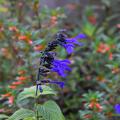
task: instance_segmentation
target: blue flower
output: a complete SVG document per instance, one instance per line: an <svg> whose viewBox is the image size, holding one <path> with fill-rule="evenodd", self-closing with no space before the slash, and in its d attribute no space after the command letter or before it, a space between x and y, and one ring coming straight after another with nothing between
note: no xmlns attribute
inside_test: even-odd
<svg viewBox="0 0 120 120"><path fill-rule="evenodd" d="M84 44L80 42L78 42L78 39L85 39L86 37L87 36L83 34L79 34L73 38L65 38L65 41L59 44L62 46L66 49L67 53L70 54L74 52L74 49L75 45L83 46Z"/></svg>
<svg viewBox="0 0 120 120"><path fill-rule="evenodd" d="M59 75L63 77L67 76L66 75L65 72L67 71L71 71L71 69L68 65L70 64L70 61L68 60L55 60L52 62L52 66L51 71L53 72L57 72L58 74Z"/></svg>
<svg viewBox="0 0 120 120"><path fill-rule="evenodd" d="M64 86L64 82L54 80L48 79L46 80L41 80L41 84L46 84L47 83L59 85L62 89Z"/></svg>
<svg viewBox="0 0 120 120"><path fill-rule="evenodd" d="M120 104L116 104L114 107L116 114L120 114Z"/></svg>
<svg viewBox="0 0 120 120"><path fill-rule="evenodd" d="M51 84L56 84L60 86L62 88L64 88L65 83L60 81L50 81Z"/></svg>

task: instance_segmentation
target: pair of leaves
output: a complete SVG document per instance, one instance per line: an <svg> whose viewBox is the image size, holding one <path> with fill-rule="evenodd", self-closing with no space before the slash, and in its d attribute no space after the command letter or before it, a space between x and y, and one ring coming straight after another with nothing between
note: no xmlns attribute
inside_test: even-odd
<svg viewBox="0 0 120 120"><path fill-rule="evenodd" d="M36 93L36 86L33 86L29 88L26 88L19 94L17 98L17 102L18 104L22 101L26 99L31 97L32 98L36 98L35 91ZM41 94L39 90L38 89L38 93L37 97L41 96L39 95L43 95L54 94L55 96L56 93L53 89L48 86L43 85L41 86L43 90L43 91Z"/></svg>
<svg viewBox="0 0 120 120"><path fill-rule="evenodd" d="M39 120L65 120L63 115L58 105L53 101L48 101L42 105L38 105L37 108L39 117L40 116ZM34 111L26 109L21 108L21 109L15 112L12 116L7 119L10 120L22 120L20 119L27 120L37 120L35 119L35 115L36 115Z"/></svg>

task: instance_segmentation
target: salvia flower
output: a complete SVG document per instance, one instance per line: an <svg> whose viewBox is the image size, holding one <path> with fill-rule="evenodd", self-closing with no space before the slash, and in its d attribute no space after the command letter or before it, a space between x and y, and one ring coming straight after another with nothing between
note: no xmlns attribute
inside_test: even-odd
<svg viewBox="0 0 120 120"><path fill-rule="evenodd" d="M74 52L75 45L83 46L84 44L83 43L78 41L80 39L85 39L86 37L86 35L82 34L78 34L78 35L72 38L67 38L65 34L65 37L64 34L61 33L61 36L59 35L60 38L56 40L58 40L60 45L65 48L68 54L70 54Z"/></svg>
<svg viewBox="0 0 120 120"><path fill-rule="evenodd" d="M37 86L36 87L36 96L37 94L37 90L40 90L38 91L43 92L42 86L41 85L49 83L47 84L55 84L62 88L64 87L64 82L52 80L48 79L49 80L40 80L40 76L45 77L51 72L56 72L59 76L64 77L66 76L66 72L71 71L71 68L69 67L70 61L66 59L64 60L60 60L56 59L56 52L52 51L55 50L57 46L61 46L65 48L68 54L74 53L73 52L76 44L77 45L81 46L84 44L78 41L80 39L85 39L86 37L86 35L82 34L78 34L78 35L72 38L68 38L67 35L66 33L65 35L66 30L62 30L56 34L55 40L52 41L48 43L47 47L45 48L46 49L40 52L41 53L40 62L40 66L38 72L38 74L36 82Z"/></svg>
<svg viewBox="0 0 120 120"><path fill-rule="evenodd" d="M116 104L114 107L116 114L120 114L120 104Z"/></svg>
<svg viewBox="0 0 120 120"><path fill-rule="evenodd" d="M57 72L58 74L59 75L63 77L67 76L66 75L65 71L66 72L67 71L71 71L71 69L68 65L70 64L70 61L66 59L67 60L55 60L52 62L52 66L53 66L51 69L52 72Z"/></svg>

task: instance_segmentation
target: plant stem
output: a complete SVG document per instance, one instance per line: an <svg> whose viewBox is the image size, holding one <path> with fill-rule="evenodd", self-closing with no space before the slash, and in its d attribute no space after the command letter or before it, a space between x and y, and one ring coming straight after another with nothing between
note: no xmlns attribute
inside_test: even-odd
<svg viewBox="0 0 120 120"><path fill-rule="evenodd" d="M41 26L41 21L39 15L39 0L35 0L34 5L34 9L33 7L35 15L38 21L38 27L40 30Z"/></svg>

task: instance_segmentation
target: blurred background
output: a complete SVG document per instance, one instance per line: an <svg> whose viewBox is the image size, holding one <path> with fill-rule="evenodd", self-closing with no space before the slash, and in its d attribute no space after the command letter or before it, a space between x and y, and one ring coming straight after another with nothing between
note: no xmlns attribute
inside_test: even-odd
<svg viewBox="0 0 120 120"><path fill-rule="evenodd" d="M70 59L72 62L71 69L72 67L72 72L64 79L59 77L54 73L49 75L49 78L53 79L57 79L65 81L65 85L64 89L60 89L56 87L51 85L52 88L58 92L58 96L44 96L41 98L39 98L39 102L42 103L50 99L55 100L60 107L66 119L67 120L118 120L119 118L115 116L114 105L120 103L120 99L119 95L120 91L120 53L119 55L120 47L120 0L0 0L0 114L5 114L10 115L15 112L15 110L24 105L27 108L31 108L34 101L30 99L22 103L17 104L17 94L27 87L35 85L36 76L39 65L40 51L42 51L45 47L48 42L54 40L55 35L58 31L62 29L66 29L69 37L73 37L80 33L85 33L88 39L81 40L85 45L81 47L77 47L72 55L67 55L64 49L59 48L57 49L58 55L61 59ZM27 104L30 100L31 104ZM95 116L92 114L96 114Z"/></svg>

